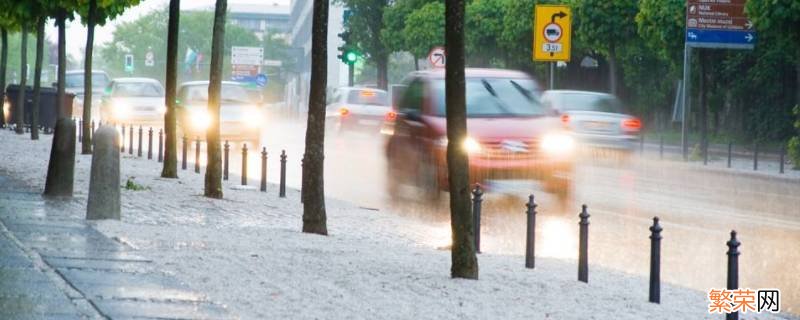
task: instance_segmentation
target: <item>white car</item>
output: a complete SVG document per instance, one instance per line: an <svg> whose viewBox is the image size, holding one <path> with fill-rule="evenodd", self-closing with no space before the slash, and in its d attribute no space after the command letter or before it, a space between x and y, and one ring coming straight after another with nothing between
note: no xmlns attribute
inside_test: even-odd
<svg viewBox="0 0 800 320"><path fill-rule="evenodd" d="M107 122L138 125L162 126L166 110L165 103L165 91L161 84L157 80L148 78L117 78L112 81L108 85L102 99L100 111L102 121Z"/></svg>
<svg viewBox="0 0 800 320"><path fill-rule="evenodd" d="M73 101L73 116L83 118L84 94L85 90L84 85L84 72L81 68L80 70L69 70L65 72L65 91L75 94L75 97ZM98 112L98 108L100 104L104 89L109 84L110 78L107 73L101 70L93 70L92 73L92 118L97 120Z"/></svg>
<svg viewBox="0 0 800 320"><path fill-rule="evenodd" d="M353 130L366 130L378 132L386 119L397 115L392 110L387 92L379 89L355 87L343 87L335 90L329 100L326 110L326 115L331 123L338 131Z"/></svg>

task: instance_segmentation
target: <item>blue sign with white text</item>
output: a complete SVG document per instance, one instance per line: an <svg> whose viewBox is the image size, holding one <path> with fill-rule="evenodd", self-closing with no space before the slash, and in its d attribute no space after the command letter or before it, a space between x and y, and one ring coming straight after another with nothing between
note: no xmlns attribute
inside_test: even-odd
<svg viewBox="0 0 800 320"><path fill-rule="evenodd" d="M751 31L710 30L696 29L687 29L686 34L686 40L692 47L735 48L752 48L757 40L756 33Z"/></svg>

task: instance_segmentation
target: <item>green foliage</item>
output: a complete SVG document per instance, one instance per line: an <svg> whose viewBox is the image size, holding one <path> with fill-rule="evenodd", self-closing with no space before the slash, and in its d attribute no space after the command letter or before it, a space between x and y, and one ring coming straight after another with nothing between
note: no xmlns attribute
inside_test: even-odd
<svg viewBox="0 0 800 320"><path fill-rule="evenodd" d="M503 50L498 44L497 36L503 32L504 28L503 20L504 10L508 2L514 0L473 0L466 8L466 19L465 23L466 41L466 53L469 58L469 65L487 67L491 66L493 61L500 62L500 57L506 56L508 52Z"/></svg>
<svg viewBox="0 0 800 320"><path fill-rule="evenodd" d="M361 52L366 59L374 59L388 56L389 52L382 38L381 33L383 29L384 10L388 7L389 0L337 0L351 11L351 15L343 28L351 32L350 44L355 46L359 52Z"/></svg>
<svg viewBox="0 0 800 320"><path fill-rule="evenodd" d="M635 18L637 29L642 41L661 58L675 66L677 66L682 63L682 59L684 43L685 9L685 0L641 0L639 3L639 11Z"/></svg>
<svg viewBox="0 0 800 320"><path fill-rule="evenodd" d="M573 22L574 38L604 55L608 55L610 50L615 50L637 40L637 31L636 26L633 22L638 12L638 1L634 0L570 0L573 12Z"/></svg>
<svg viewBox="0 0 800 320"><path fill-rule="evenodd" d="M426 57L433 47L444 45L444 15L445 7L443 3L439 2L431 2L414 11L407 16L405 26L403 30L408 48L408 51L417 57Z"/></svg>
<svg viewBox="0 0 800 320"><path fill-rule="evenodd" d="M132 191L140 191L149 190L149 187L139 184L135 182L135 177L129 177L126 182L124 189Z"/></svg>

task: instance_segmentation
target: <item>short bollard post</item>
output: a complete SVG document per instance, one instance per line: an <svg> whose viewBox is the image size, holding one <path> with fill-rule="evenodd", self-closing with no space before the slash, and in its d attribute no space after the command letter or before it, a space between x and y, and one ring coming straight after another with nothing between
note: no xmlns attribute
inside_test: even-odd
<svg viewBox="0 0 800 320"><path fill-rule="evenodd" d="M578 280L582 282L588 283L588 236L589 218L590 216L587 211L587 206L582 204L582 210L579 215L580 219L579 242Z"/></svg>
<svg viewBox="0 0 800 320"><path fill-rule="evenodd" d="M186 170L187 168L187 157L188 141L187 137L184 135L182 139L182 170Z"/></svg>
<svg viewBox="0 0 800 320"><path fill-rule="evenodd" d="M163 129L159 129L158 138L158 161L159 163L163 162Z"/></svg>
<svg viewBox="0 0 800 320"><path fill-rule="evenodd" d="M151 126L148 131L148 152L147 156L148 160L152 160L152 156L153 154L152 150L153 140L153 130Z"/></svg>
<svg viewBox="0 0 800 320"><path fill-rule="evenodd" d="M659 159L663 160L664 141L664 139L663 134L661 137L660 135L659 148Z"/></svg>
<svg viewBox="0 0 800 320"><path fill-rule="evenodd" d="M732 154L732 149L733 143L731 142L728 143L727 168L731 168Z"/></svg>
<svg viewBox="0 0 800 320"><path fill-rule="evenodd" d="M245 143L242 148L242 161L241 184L243 185L247 185L247 153L248 149L247 148L247 144Z"/></svg>
<svg viewBox="0 0 800 320"><path fill-rule="evenodd" d="M784 173L785 155L786 152L785 145L782 145L780 150L779 163L779 173L782 174Z"/></svg>
<svg viewBox="0 0 800 320"><path fill-rule="evenodd" d="M124 153L125 151L125 143L126 129L124 124L122 124L121 127L121 140L120 144L121 148L121 152Z"/></svg>
<svg viewBox="0 0 800 320"><path fill-rule="evenodd" d="M224 154L223 175L223 180L228 180L229 174L229 154L230 146L228 141L226 139L224 146Z"/></svg>
<svg viewBox="0 0 800 320"><path fill-rule="evenodd" d="M120 163L119 138L115 128L108 126L101 126L98 131L93 142L93 150L86 216L86 220L112 219L120 220L121 203L119 183L120 181Z"/></svg>
<svg viewBox="0 0 800 320"><path fill-rule="evenodd" d="M526 210L527 218L526 243L526 250L525 267L531 269L535 268L535 223L536 209L537 205L535 203L534 194L529 195L529 200L526 205L527 211Z"/></svg>
<svg viewBox="0 0 800 320"><path fill-rule="evenodd" d="M726 243L729 249L727 252L728 257L727 288L729 290L735 290L739 288L738 281L738 257L740 253L737 248L742 244L736 239L736 231L734 230L729 234L731 235L730 240ZM734 312L726 314L726 320L738 320L739 316L738 312Z"/></svg>
<svg viewBox="0 0 800 320"><path fill-rule="evenodd" d="M91 123L90 138L94 135L95 129L95 122L96 121L92 120Z"/></svg>
<svg viewBox="0 0 800 320"><path fill-rule="evenodd" d="M79 121L80 125L77 129L78 133L78 139L79 143L82 143L83 124L83 120L82 119Z"/></svg>
<svg viewBox="0 0 800 320"><path fill-rule="evenodd" d="M652 232L650 236L651 242L650 276L649 293L649 302L656 303L660 303L660 243L662 238L661 234L662 228L659 224L659 217L653 217L653 225L648 229Z"/></svg>
<svg viewBox="0 0 800 320"><path fill-rule="evenodd" d="M279 197L284 198L286 197L286 168L287 156L284 149L280 156L280 159L281 166L280 175Z"/></svg>
<svg viewBox="0 0 800 320"><path fill-rule="evenodd" d="M200 173L200 148L201 146L199 137L196 137L195 148L195 160L194 167L195 173Z"/></svg>
<svg viewBox="0 0 800 320"><path fill-rule="evenodd" d="M141 125L139 126L138 135L138 142L137 157L141 157L142 156L143 140L143 129Z"/></svg>
<svg viewBox="0 0 800 320"><path fill-rule="evenodd" d="M474 237L475 241L475 248L477 253L481 252L480 248L481 218L481 208L483 199L482 198L483 192L480 184L476 183L472 193L473 199L472 197L473 205L472 209L473 211Z"/></svg>
<svg viewBox="0 0 800 320"><path fill-rule="evenodd" d="M758 146L758 141L754 142L754 155L753 170L756 171L758 170L758 155L759 151Z"/></svg>
<svg viewBox="0 0 800 320"><path fill-rule="evenodd" d="M304 168L305 162L305 154L304 152L303 157L301 160L301 175L302 177L302 174L305 174ZM302 178L301 178L300 195L301 204L302 203L304 203L304 196L302 184Z"/></svg>
<svg viewBox="0 0 800 320"><path fill-rule="evenodd" d="M265 192L266 192L267 180L266 181L267 175L267 155L266 148L262 146L261 159L261 178L260 191Z"/></svg>
<svg viewBox="0 0 800 320"><path fill-rule="evenodd" d="M130 125L129 130L129 145L128 150L130 155L133 155L134 143L134 126L132 125Z"/></svg>

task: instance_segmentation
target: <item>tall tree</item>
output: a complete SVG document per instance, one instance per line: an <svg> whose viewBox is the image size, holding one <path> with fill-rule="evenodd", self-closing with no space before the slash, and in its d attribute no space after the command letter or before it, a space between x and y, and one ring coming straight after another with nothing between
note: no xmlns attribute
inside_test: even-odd
<svg viewBox="0 0 800 320"><path fill-rule="evenodd" d="M313 5L312 36L312 57L309 105L305 143L305 152L303 165L302 186L304 204L302 232L327 235L324 187L324 141L327 74L327 49L328 19L329 5L327 0L314 0Z"/></svg>
<svg viewBox="0 0 800 320"><path fill-rule="evenodd" d="M474 0L467 5L466 24L466 42L469 59L469 66L474 66L489 67L493 66L495 61L503 61L506 56L519 53L505 51L499 45L498 36L502 33L504 26L504 10L509 0Z"/></svg>
<svg viewBox="0 0 800 320"><path fill-rule="evenodd" d="M28 28L27 23L23 22L21 28L21 40L20 71L19 94L18 92L16 107L14 111L14 114L16 118L16 134L24 134L25 99L27 74L27 38Z"/></svg>
<svg viewBox="0 0 800 320"><path fill-rule="evenodd" d="M165 103L167 110L164 116L164 127L166 135L163 166L161 176L164 178L177 178L177 141L176 108L177 57L179 36L180 0L170 0L169 7L168 32L167 37L167 53L165 91Z"/></svg>
<svg viewBox="0 0 800 320"><path fill-rule="evenodd" d="M33 99L31 115L31 140L39 140L39 132L38 128L39 122L39 118L41 83L42 63L44 52L44 39L46 16L43 15L38 17L36 24L36 36L37 34L36 43L36 52L34 72Z"/></svg>
<svg viewBox="0 0 800 320"><path fill-rule="evenodd" d="M0 52L0 103L5 102L6 86L6 79L8 55L8 35L7 26L0 22L0 42L2 42L2 48ZM5 121L6 117L5 113L4 108L0 107L0 129L6 125Z"/></svg>
<svg viewBox="0 0 800 320"><path fill-rule="evenodd" d="M469 171L468 156L462 145L467 136L467 123L465 77L465 42L464 31L465 9L465 0L446 0L445 21L445 45L447 56L445 79L446 119L448 144L447 149L448 178L450 190L450 209L452 238L451 261L451 277L458 278L479 279L478 264L474 244L473 223L470 200Z"/></svg>
<svg viewBox="0 0 800 320"><path fill-rule="evenodd" d="M607 58L609 71L609 93L617 94L618 72L619 68L618 61L619 51L624 49L628 42L637 39L636 26L633 22L638 11L638 0L571 0L575 19L575 33L578 40L595 49Z"/></svg>
<svg viewBox="0 0 800 320"><path fill-rule="evenodd" d="M412 44L407 42L404 30L405 29L407 16L427 3L429 0L399 0L395 1L390 1L389 6L384 9L383 16L383 28L380 35L381 39L387 51L392 52L409 51ZM419 70L418 60L423 56L414 56L414 60L415 70Z"/></svg>
<svg viewBox="0 0 800 320"><path fill-rule="evenodd" d="M206 131L207 145L207 163L205 177L205 187L204 196L212 198L220 199L223 197L222 184L222 174L220 148L220 100L222 73L223 56L225 33L225 22L227 7L227 0L216 0L212 39L210 81L208 89L208 112L212 120Z"/></svg>
<svg viewBox="0 0 800 320"><path fill-rule="evenodd" d="M342 2L352 13L344 27L351 32L351 40L365 56L369 60L375 64L377 73L377 86L382 89L388 88L388 74L389 52L381 38L381 32L383 28L383 20L384 10L387 6L390 0L337 0Z"/></svg>
<svg viewBox="0 0 800 320"><path fill-rule="evenodd" d="M746 11L748 15L753 21L760 34L775 36L776 40L770 45L774 45L781 49L785 59L794 63L795 71L795 104L800 106L800 2L796 1L746 1Z"/></svg>
<svg viewBox="0 0 800 320"><path fill-rule="evenodd" d="M444 35L445 20L444 22L445 5L439 2L431 2L412 12L407 16L403 32L409 51L416 57L426 57L433 47L440 46L445 42Z"/></svg>

